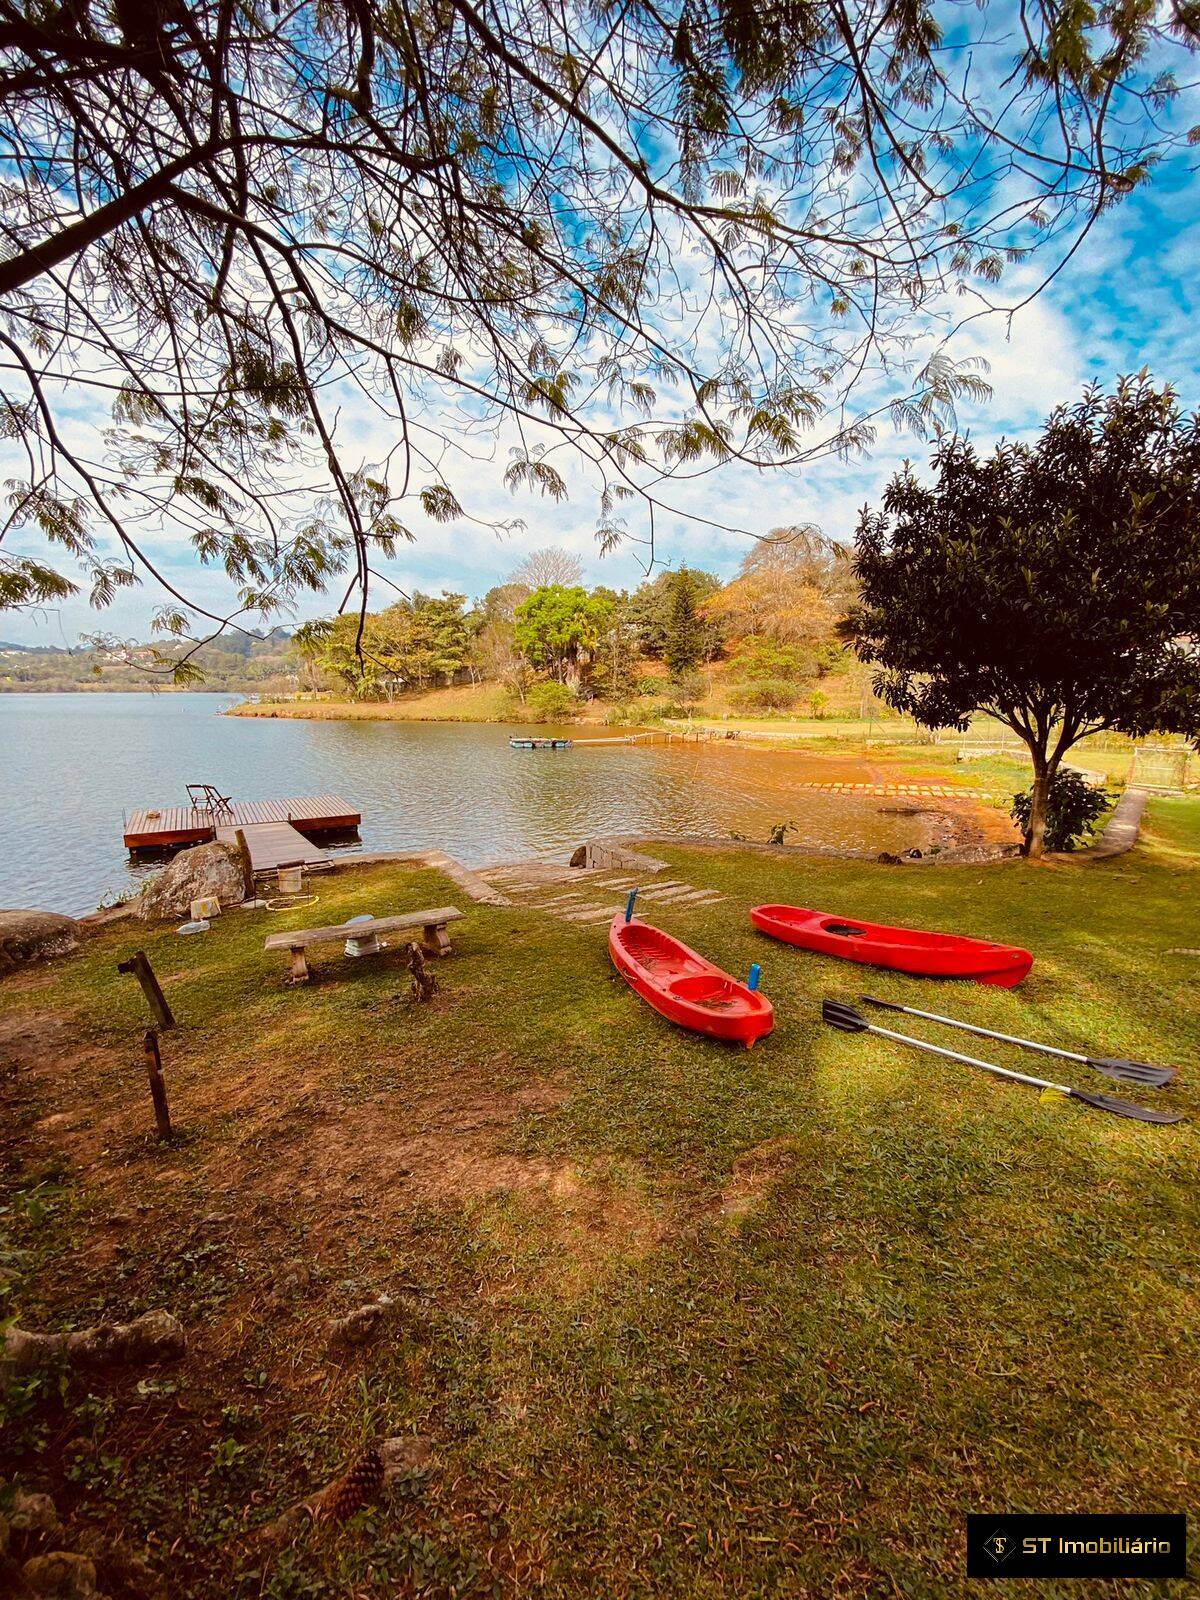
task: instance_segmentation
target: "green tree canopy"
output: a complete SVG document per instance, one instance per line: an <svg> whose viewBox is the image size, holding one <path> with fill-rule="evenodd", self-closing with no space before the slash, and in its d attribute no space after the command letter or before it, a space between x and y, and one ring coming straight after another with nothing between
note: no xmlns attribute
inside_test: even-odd
<svg viewBox="0 0 1200 1600"><path fill-rule="evenodd" d="M664 658L674 680L678 681L694 669L704 654L705 628L697 607L698 591L690 571L684 566L679 572L672 588L663 651Z"/></svg>
<svg viewBox="0 0 1200 1600"><path fill-rule="evenodd" d="M880 511L865 510L858 526L855 566L862 598L845 623L860 658L877 666L876 689L888 704L930 727L964 727L971 712L986 711L1013 729L1031 749L1035 783L1024 848L1034 856L1043 850L1047 795L1063 757L1079 739L1104 728L1139 736L1154 730L1200 736L1200 419L1183 415L1170 388L1159 390L1143 375L1120 380L1113 395L1091 387L1077 404L1057 408L1034 444L1002 443L984 459L963 438L947 437L933 454L933 484L922 484L908 465L887 486Z"/></svg>
<svg viewBox="0 0 1200 1600"><path fill-rule="evenodd" d="M630 601L630 622L634 626L642 652L651 658L666 659L667 639L671 628L676 592L685 571L681 569L660 572L654 579L639 586ZM710 660L720 651L722 640L721 626L707 616L707 603L722 588L721 579L706 571L688 568L686 586L691 592L693 610L697 613L700 629L700 650L696 660Z"/></svg>
<svg viewBox="0 0 1200 1600"><path fill-rule="evenodd" d="M451 682L468 661L473 637L472 623L464 613L465 598L462 594L424 595L419 592L378 613L368 614L361 628L356 614L308 625L296 635L297 646L361 700Z"/></svg>
<svg viewBox="0 0 1200 1600"><path fill-rule="evenodd" d="M612 620L613 602L603 595L590 594L581 586L551 585L537 590L517 607L514 628L516 645L534 666L573 686L579 682L582 669L591 660Z"/></svg>

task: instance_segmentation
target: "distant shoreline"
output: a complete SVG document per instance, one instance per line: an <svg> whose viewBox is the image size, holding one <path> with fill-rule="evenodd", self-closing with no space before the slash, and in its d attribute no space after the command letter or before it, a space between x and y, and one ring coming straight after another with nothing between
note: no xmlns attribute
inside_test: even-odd
<svg viewBox="0 0 1200 1600"><path fill-rule="evenodd" d="M210 685L179 686L165 683L132 683L128 684L98 683L94 684L50 685L16 685L0 684L0 694L40 696L55 694L153 694L192 695L197 694L243 696L251 691L239 688L228 688Z"/></svg>

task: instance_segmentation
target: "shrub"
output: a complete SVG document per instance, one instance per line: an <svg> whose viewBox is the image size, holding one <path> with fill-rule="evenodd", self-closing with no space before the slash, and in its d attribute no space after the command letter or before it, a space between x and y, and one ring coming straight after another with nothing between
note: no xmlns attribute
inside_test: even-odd
<svg viewBox="0 0 1200 1600"><path fill-rule="evenodd" d="M1047 818L1044 842L1045 849L1052 851L1070 851L1079 843L1093 834L1098 821L1110 806L1111 800L1103 786L1092 785L1079 771L1063 768L1057 773L1050 788L1047 803ZM1023 832L1028 830L1032 808L1032 789L1014 796L1011 815Z"/></svg>
<svg viewBox="0 0 1200 1600"><path fill-rule="evenodd" d="M668 686L665 679L645 674L637 679L635 685L636 692L642 696L656 696L664 692Z"/></svg>
<svg viewBox="0 0 1200 1600"><path fill-rule="evenodd" d="M702 700L707 692L707 683L702 673L684 673L672 683L667 691L673 701L686 705L693 705Z"/></svg>
<svg viewBox="0 0 1200 1600"><path fill-rule="evenodd" d="M577 697L570 688L560 682L548 681L537 684L529 691L526 701L525 720L535 723L551 723L572 719L578 708Z"/></svg>
<svg viewBox="0 0 1200 1600"><path fill-rule="evenodd" d="M794 703L798 692L798 686L789 680L774 678L766 678L736 685L730 691L730 701L736 710L748 712L763 712L790 709Z"/></svg>
<svg viewBox="0 0 1200 1600"><path fill-rule="evenodd" d="M814 690L809 697L809 706L812 716L816 719L822 719L826 714L829 704L829 696L821 690Z"/></svg>

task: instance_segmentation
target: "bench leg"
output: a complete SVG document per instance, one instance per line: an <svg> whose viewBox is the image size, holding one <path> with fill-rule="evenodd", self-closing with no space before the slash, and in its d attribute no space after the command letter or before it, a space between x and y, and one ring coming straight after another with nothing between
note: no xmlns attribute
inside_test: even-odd
<svg viewBox="0 0 1200 1600"><path fill-rule="evenodd" d="M423 945L426 953L440 957L449 956L452 952L452 947L444 924L430 924L423 927Z"/></svg>
<svg viewBox="0 0 1200 1600"><path fill-rule="evenodd" d="M292 962L291 979L292 983L302 983L310 980L310 971L307 963L305 950L301 947L292 949L290 953Z"/></svg>

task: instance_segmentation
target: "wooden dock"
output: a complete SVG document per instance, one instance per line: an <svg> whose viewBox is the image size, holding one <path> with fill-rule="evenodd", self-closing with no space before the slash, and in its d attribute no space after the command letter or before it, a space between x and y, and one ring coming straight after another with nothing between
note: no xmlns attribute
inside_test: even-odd
<svg viewBox="0 0 1200 1600"><path fill-rule="evenodd" d="M298 829L286 822L271 822L247 825L241 831L249 849L252 869L257 873L272 871L279 867L299 864L314 865L326 861L329 854L311 843ZM219 826L216 830L216 839L235 846L238 828Z"/></svg>
<svg viewBox="0 0 1200 1600"><path fill-rule="evenodd" d="M323 795L268 801L234 801L214 809L185 806L135 810L126 821L123 843L131 853L170 851L219 838L232 842L238 828L244 830L256 871L302 860L321 860L323 855L312 847L311 837L358 831L362 815L340 796Z"/></svg>

